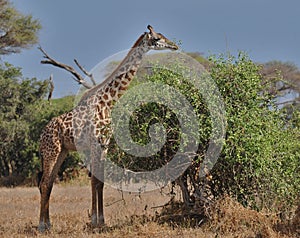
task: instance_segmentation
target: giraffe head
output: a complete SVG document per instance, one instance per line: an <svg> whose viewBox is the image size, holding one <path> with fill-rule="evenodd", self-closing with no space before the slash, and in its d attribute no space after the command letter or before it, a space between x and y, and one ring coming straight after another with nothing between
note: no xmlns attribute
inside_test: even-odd
<svg viewBox="0 0 300 238"><path fill-rule="evenodd" d="M178 46L173 42L168 39L160 33L156 33L152 27L153 26L148 25L149 32L145 33L146 37L146 40L149 48L153 50L163 50L167 49L176 50L178 49Z"/></svg>

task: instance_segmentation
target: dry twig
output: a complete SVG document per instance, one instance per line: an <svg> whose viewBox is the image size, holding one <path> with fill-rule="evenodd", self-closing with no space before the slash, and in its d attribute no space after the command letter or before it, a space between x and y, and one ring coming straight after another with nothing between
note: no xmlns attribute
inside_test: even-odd
<svg viewBox="0 0 300 238"><path fill-rule="evenodd" d="M96 85L95 81L93 78L92 74L90 74L80 65L76 59L74 60L76 64L80 69L83 73L89 77L93 84L94 85L91 85L87 82L85 80L73 67L62 63L57 61L48 55L42 48L43 47L38 47L38 48L43 54L45 59L40 62L43 64L50 64L57 67L64 69L69 72L74 76L73 79L80 84L82 84L85 88L89 89Z"/></svg>

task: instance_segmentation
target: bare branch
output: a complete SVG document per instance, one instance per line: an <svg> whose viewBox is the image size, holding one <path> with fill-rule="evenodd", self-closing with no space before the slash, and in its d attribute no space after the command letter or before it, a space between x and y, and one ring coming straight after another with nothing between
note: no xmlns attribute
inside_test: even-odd
<svg viewBox="0 0 300 238"><path fill-rule="evenodd" d="M49 80L50 89L48 97L48 101L50 101L52 97L52 94L54 90L54 87L53 76L51 73Z"/></svg>
<svg viewBox="0 0 300 238"><path fill-rule="evenodd" d="M85 75L89 77L95 87L96 83L94 79L92 74L85 70L83 66L82 67L76 59L74 59L74 61L78 67Z"/></svg>
<svg viewBox="0 0 300 238"><path fill-rule="evenodd" d="M57 67L64 69L69 72L74 76L75 76L74 80L80 84L82 84L85 88L89 89L93 87L92 86L84 80L84 79L74 68L70 66L59 62L50 57L42 48L43 47L38 47L38 48L44 55L45 60L42 60L41 63L44 64L50 64Z"/></svg>

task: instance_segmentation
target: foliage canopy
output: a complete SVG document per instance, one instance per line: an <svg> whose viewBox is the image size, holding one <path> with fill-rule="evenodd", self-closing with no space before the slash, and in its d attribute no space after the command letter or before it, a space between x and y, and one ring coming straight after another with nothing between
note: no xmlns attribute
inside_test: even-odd
<svg viewBox="0 0 300 238"><path fill-rule="evenodd" d="M10 2L6 0L0 0L0 55L4 55L14 53L19 53L22 49L30 47L38 42L38 32L41 28L39 21L35 19L30 15L24 15L16 10Z"/></svg>

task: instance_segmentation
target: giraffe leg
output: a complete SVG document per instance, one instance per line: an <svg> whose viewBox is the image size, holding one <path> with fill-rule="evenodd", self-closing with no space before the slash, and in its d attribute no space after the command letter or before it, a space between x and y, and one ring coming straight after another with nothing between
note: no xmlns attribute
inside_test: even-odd
<svg viewBox="0 0 300 238"><path fill-rule="evenodd" d="M96 227L97 225L97 193L96 191L97 181L96 181L97 179L93 174L91 178L92 195L92 208L91 221L92 227Z"/></svg>
<svg viewBox="0 0 300 238"><path fill-rule="evenodd" d="M43 169L43 173L39 186L41 196L40 205L40 217L38 229L41 233L42 232L51 228L51 226L49 214L49 202L51 193L53 186L53 184L60 167L66 156L68 151L66 150L62 150L59 154L51 159L45 160L47 158L43 158L43 162L48 161L48 166L43 165L44 171Z"/></svg>
<svg viewBox="0 0 300 238"><path fill-rule="evenodd" d="M97 220L98 224L96 224L100 227L104 225L105 223L104 215L103 198L104 180L104 166L105 160L108 150L107 148L102 148L101 151L101 155L100 160L98 166L97 186L96 186L98 201L98 213ZM105 142L108 144L108 141Z"/></svg>
<svg viewBox="0 0 300 238"><path fill-rule="evenodd" d="M41 196L40 207L40 219L38 229L40 232L44 232L46 230L51 228L51 226L49 214L49 202L51 191L53 186L53 182L51 185L51 183L47 184L44 176L43 175L40 185L40 192Z"/></svg>
<svg viewBox="0 0 300 238"><path fill-rule="evenodd" d="M98 224L97 224L99 227L104 225L105 224L104 217L103 200L103 193L104 183L102 181L98 180L98 183L96 189L97 189L98 203L98 214L97 221L98 219Z"/></svg>
<svg viewBox="0 0 300 238"><path fill-rule="evenodd" d="M104 218L103 199L104 177L104 159L107 152L107 149L103 149L99 148L99 144L97 143L92 153L93 154L92 161L92 176L91 180L92 192L92 211L91 222L93 227L100 227L104 225Z"/></svg>
<svg viewBox="0 0 300 238"><path fill-rule="evenodd" d="M93 175L91 179L92 191L92 210L91 221L92 227L100 227L104 225L104 220L103 197L103 193L104 183L96 177L94 176Z"/></svg>

